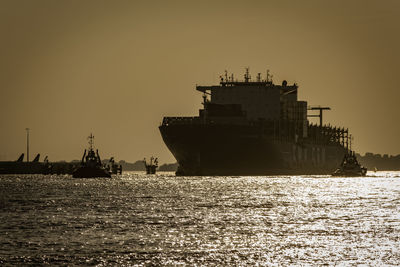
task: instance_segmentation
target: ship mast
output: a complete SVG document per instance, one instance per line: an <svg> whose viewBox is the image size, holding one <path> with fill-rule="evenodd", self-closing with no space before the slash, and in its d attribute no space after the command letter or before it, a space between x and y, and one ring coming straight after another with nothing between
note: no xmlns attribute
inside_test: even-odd
<svg viewBox="0 0 400 267"><path fill-rule="evenodd" d="M89 145L89 151L92 150L93 150L94 142L94 136L92 134L92 132L88 138L90 140L88 141Z"/></svg>
<svg viewBox="0 0 400 267"><path fill-rule="evenodd" d="M320 106L316 107L309 107L308 110L319 110L319 115L307 115L307 117L319 117L320 121L320 126L322 126L323 122L323 111L326 110L331 110L331 108L329 107L323 107Z"/></svg>

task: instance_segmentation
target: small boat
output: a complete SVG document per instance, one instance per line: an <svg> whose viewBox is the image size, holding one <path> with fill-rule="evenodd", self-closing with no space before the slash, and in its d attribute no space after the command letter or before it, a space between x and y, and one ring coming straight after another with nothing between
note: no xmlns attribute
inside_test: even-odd
<svg viewBox="0 0 400 267"><path fill-rule="evenodd" d="M367 172L367 168L362 166L358 161L356 157L355 152L350 150L345 154L341 164L339 168L335 170L335 172L331 175L334 176L354 177L361 176L365 176Z"/></svg>
<svg viewBox="0 0 400 267"><path fill-rule="evenodd" d="M149 162L148 164L145 157L143 161L144 162L146 170L146 174L155 174L156 172L157 167L158 169L158 159L153 157L151 157Z"/></svg>
<svg viewBox="0 0 400 267"><path fill-rule="evenodd" d="M109 164L107 165L108 171L109 171L113 174L122 174L122 165L119 165L115 163L114 157L111 157L109 161Z"/></svg>
<svg viewBox="0 0 400 267"><path fill-rule="evenodd" d="M89 178L100 177L111 178L111 174L102 164L98 151L97 149L95 154L93 147L94 141L94 137L92 134L88 137L89 141L89 146L88 151L85 149L80 166L75 170L74 170L72 174L74 178Z"/></svg>

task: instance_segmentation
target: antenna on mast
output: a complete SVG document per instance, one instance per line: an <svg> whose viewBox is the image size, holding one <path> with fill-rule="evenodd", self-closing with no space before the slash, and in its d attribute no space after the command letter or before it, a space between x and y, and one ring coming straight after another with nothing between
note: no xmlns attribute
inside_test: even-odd
<svg viewBox="0 0 400 267"><path fill-rule="evenodd" d="M93 150L94 140L94 135L93 137L92 132L88 138L89 140L88 144L89 142L89 150Z"/></svg>

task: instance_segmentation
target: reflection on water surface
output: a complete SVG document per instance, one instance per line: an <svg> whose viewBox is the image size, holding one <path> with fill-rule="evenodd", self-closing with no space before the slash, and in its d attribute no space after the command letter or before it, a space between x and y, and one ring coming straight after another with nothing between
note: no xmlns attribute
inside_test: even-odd
<svg viewBox="0 0 400 267"><path fill-rule="evenodd" d="M0 175L0 264L62 264L91 265L152 264L249 265L259 264L276 265L339 264L400 265L400 172L377 172L363 178L331 178L326 176L236 177L176 177L171 173L148 176L138 173L128 173L109 179L74 179L69 176Z"/></svg>

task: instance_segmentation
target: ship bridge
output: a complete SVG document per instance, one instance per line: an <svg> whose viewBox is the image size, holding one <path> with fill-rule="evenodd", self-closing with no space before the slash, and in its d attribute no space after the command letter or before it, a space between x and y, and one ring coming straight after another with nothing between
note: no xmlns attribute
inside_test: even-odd
<svg viewBox="0 0 400 267"><path fill-rule="evenodd" d="M247 119L252 120L279 120L281 116L281 102L284 101L297 102L297 84L290 85L284 80L281 85L275 85L272 80L272 75L270 75L268 70L265 80L261 77L261 73L258 73L255 80L252 80L248 67L244 75L244 80L235 80L233 74L229 75L226 70L224 75L220 76L220 85L202 86L196 86L196 90L203 93L205 101L213 104L226 105L240 105L242 109L246 114ZM209 94L210 99L206 99Z"/></svg>

